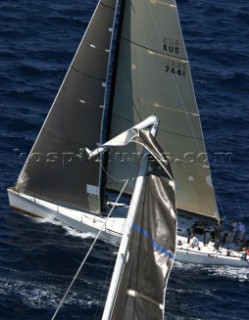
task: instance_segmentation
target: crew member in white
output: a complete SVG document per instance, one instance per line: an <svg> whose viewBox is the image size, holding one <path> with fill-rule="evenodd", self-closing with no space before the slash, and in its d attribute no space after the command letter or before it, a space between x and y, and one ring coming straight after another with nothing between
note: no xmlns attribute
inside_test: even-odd
<svg viewBox="0 0 249 320"><path fill-rule="evenodd" d="M197 237L196 238L195 234L192 234L192 240L191 244L192 248L200 247L199 246L199 241Z"/></svg>

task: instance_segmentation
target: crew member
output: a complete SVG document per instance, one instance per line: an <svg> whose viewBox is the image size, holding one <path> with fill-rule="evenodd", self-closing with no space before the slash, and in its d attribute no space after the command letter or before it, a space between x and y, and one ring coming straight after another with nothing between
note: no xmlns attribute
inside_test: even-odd
<svg viewBox="0 0 249 320"><path fill-rule="evenodd" d="M192 238L191 247L194 248L199 247L199 241L197 237L196 237L194 233L192 234Z"/></svg>

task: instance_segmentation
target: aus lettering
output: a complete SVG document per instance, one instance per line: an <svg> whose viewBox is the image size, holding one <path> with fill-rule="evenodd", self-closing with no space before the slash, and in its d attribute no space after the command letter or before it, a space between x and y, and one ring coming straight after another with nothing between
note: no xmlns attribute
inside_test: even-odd
<svg viewBox="0 0 249 320"><path fill-rule="evenodd" d="M166 53L179 54L179 47L165 44L163 44L163 51L168 52Z"/></svg>

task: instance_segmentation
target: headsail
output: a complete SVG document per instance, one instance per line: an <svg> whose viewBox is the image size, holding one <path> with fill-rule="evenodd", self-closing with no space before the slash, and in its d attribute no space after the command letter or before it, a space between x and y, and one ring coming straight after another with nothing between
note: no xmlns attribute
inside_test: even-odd
<svg viewBox="0 0 249 320"><path fill-rule="evenodd" d="M19 177L16 187L19 191L36 196L47 201L72 208L96 212L100 212L99 189L99 183L100 167L97 161L87 161L82 148L96 148L96 143L101 141L101 128L107 72L115 10L116 0L100 0L64 80L47 118Z"/></svg>
<svg viewBox="0 0 249 320"><path fill-rule="evenodd" d="M213 218L218 218L218 213L205 146L202 133L199 114L192 84L190 69L181 31L175 0L131 0L124 3L120 22L122 26L119 42L119 53L117 61L115 81L113 89L113 97L111 131L111 137L116 136L120 131L132 126L151 114L155 114L160 120L160 129L158 135L158 141L171 160L171 166L176 182L176 193L177 207L184 210L209 216ZM118 158L117 154L110 159L109 168L110 176L114 178L109 181L109 188L120 189L118 180L124 179L137 163L134 153L141 151L129 145ZM134 186L130 185L131 192Z"/></svg>
<svg viewBox="0 0 249 320"><path fill-rule="evenodd" d="M113 285L111 285L103 317L102 319L124 320L139 319L163 319L164 312L165 296L168 279L174 260L176 236L176 211L175 204L174 183L168 161L165 158L162 151L153 136L147 131L140 131L133 129L134 135L130 140L143 145L149 151L150 157L149 166L145 174L142 188L134 215L134 221L130 220L131 211L133 210L132 200L127 220L127 224L133 223L127 229L127 234L124 233L121 244L112 282L117 283L113 301L109 296L113 298L112 289ZM123 265L118 281L113 278L117 276L117 271L120 258ZM122 252L122 245L126 240L128 236L128 247L123 256ZM137 185L136 185L133 197L135 196ZM111 307L109 303L111 300Z"/></svg>

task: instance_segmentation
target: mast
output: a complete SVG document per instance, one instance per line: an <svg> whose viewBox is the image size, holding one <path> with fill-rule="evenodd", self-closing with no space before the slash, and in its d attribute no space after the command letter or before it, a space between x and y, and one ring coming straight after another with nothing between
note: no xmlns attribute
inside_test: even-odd
<svg viewBox="0 0 249 320"><path fill-rule="evenodd" d="M115 16L113 26L113 32L111 46L110 59L113 59L111 64L109 59L109 71L107 81L108 89L106 90L105 101L105 106L106 106L102 121L102 144L106 141L110 140L111 126L112 110L115 88L116 77L117 71L117 64L119 53L120 44L120 40L125 3L126 0L117 0ZM109 156L108 153L101 154L101 160L106 171L101 170L101 175L100 179L101 183L101 205L102 211L105 211L106 203L105 198L107 183L107 177ZM107 93L110 86L110 92L108 96Z"/></svg>
<svg viewBox="0 0 249 320"><path fill-rule="evenodd" d="M117 0L116 12L115 17L115 22L117 26L115 30L116 31L115 46L115 50L113 53L113 58L112 73L108 75L110 75L110 92L108 108L106 115L106 128L105 141L110 140L111 128L111 123L113 108L113 103L115 92L116 77L117 75L118 61L120 46L120 41L122 29L124 13L124 11L126 0ZM113 38L112 43L112 45L114 40Z"/></svg>

